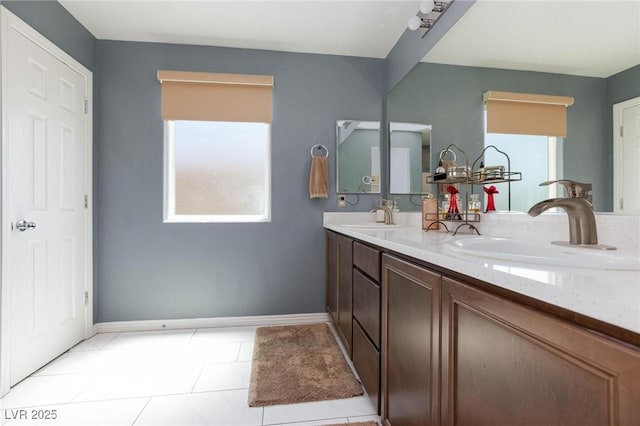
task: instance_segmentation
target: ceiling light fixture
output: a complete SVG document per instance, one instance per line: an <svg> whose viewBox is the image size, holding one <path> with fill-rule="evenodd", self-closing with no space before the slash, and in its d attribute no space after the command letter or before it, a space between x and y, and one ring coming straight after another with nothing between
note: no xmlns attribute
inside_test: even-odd
<svg viewBox="0 0 640 426"><path fill-rule="evenodd" d="M441 16L453 0L447 1L443 1L425 0L420 3L419 14L410 18L408 22L408 27L412 32L421 28L424 30L421 37L424 37L428 31L434 24L437 19Z"/></svg>

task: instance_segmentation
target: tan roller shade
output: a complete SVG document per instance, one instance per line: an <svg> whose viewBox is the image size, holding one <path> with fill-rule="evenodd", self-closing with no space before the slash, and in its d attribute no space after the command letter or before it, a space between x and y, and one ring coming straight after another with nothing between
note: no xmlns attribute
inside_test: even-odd
<svg viewBox="0 0 640 426"><path fill-rule="evenodd" d="M519 134L553 136L566 136L567 131L566 108L574 103L574 99L569 97L506 92L488 91L483 95L487 110L487 133L494 133Z"/></svg>
<svg viewBox="0 0 640 426"><path fill-rule="evenodd" d="M157 75L162 87L162 120L230 121L247 122L261 122L270 123L272 119L272 98L273 76L230 74L173 71L159 70Z"/></svg>

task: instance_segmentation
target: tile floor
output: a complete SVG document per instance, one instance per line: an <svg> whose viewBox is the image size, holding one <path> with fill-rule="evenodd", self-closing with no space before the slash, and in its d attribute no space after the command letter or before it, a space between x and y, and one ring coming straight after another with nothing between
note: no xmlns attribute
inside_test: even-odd
<svg viewBox="0 0 640 426"><path fill-rule="evenodd" d="M22 424L99 425L208 425L215 426L304 425L309 426L374 420L380 422L367 396L338 400L254 408L248 407L247 400L255 327L230 327L164 331L109 333L99 334L79 344L14 387L0 402L1 426ZM38 419L38 415L52 417L55 412L55 420ZM27 420L19 419L26 414Z"/></svg>

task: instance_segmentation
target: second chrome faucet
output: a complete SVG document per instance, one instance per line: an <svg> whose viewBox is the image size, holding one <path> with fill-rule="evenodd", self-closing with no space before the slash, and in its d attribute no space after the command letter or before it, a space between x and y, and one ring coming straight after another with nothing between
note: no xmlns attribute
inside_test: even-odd
<svg viewBox="0 0 640 426"><path fill-rule="evenodd" d="M394 224L393 213L392 209L388 206L388 201L386 200L380 199L380 206L378 206L374 208L369 212L371 213L375 213L378 211L383 211L384 213L384 224L388 225L392 225Z"/></svg>
<svg viewBox="0 0 640 426"><path fill-rule="evenodd" d="M540 183L540 187L556 183L562 184L566 189L568 196L563 198L555 198L542 201L537 203L529 209L528 214L534 217L551 208L558 207L564 209L568 216L569 221L570 245L577 245L585 247L603 249L615 249L615 247L598 244L597 230L596 225L595 216L593 212L592 197L590 192L592 188L591 184L577 182L569 180L558 180Z"/></svg>

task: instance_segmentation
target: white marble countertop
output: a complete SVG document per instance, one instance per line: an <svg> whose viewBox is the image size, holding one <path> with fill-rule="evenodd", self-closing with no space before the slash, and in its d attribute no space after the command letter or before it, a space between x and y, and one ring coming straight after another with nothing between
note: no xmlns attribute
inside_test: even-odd
<svg viewBox="0 0 640 426"><path fill-rule="evenodd" d="M450 241L459 238L469 238L474 236L467 234L453 237L451 233L428 231L423 231L418 224L409 222L404 226L387 230L352 228L341 225L351 223L359 223L357 219L351 219L343 214L325 213L324 227L359 240L373 244L492 284L602 321L640 334L640 271L618 271L587 269L578 269L521 263L465 255L452 251ZM637 249L623 249L632 255L637 257Z"/></svg>

